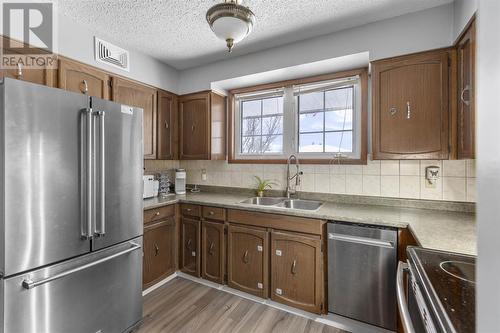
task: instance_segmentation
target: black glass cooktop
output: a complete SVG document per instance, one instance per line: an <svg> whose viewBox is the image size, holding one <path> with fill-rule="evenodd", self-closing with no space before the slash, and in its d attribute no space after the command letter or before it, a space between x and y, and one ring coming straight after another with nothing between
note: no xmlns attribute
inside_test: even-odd
<svg viewBox="0 0 500 333"><path fill-rule="evenodd" d="M475 263L476 257L448 252L438 251L414 247L409 247L407 251L410 265L417 271L417 279L423 285L425 290L421 290L427 297L427 301L432 302L443 327L444 331L455 331L460 333L475 332Z"/></svg>

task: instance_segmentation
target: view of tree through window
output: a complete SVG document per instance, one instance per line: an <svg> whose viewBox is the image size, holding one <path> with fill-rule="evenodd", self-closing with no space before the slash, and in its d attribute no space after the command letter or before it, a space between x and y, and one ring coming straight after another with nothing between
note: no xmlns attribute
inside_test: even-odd
<svg viewBox="0 0 500 333"><path fill-rule="evenodd" d="M241 101L241 154L248 154L283 153L283 97L271 97L261 99L247 100Z"/></svg>
<svg viewBox="0 0 500 333"><path fill-rule="evenodd" d="M353 152L353 119L354 97L354 86L348 86L327 90L304 93L297 96L299 109L298 115L299 119L299 152L307 153L344 152Z"/></svg>

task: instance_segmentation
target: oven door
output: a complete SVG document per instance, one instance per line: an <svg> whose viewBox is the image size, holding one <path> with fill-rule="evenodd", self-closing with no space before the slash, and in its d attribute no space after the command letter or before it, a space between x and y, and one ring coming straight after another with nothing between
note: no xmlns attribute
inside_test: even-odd
<svg viewBox="0 0 500 333"><path fill-rule="evenodd" d="M433 333L437 333L436 327L433 321L432 316L425 302L419 286L408 264L399 261L397 275L397 299L398 307L402 324L406 333L418 333L422 332ZM405 278L405 273L409 274L406 280Z"/></svg>

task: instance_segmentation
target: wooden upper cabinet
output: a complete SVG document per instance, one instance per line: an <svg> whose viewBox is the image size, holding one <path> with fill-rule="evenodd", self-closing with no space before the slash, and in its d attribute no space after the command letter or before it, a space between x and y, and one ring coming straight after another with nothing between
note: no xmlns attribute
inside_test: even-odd
<svg viewBox="0 0 500 333"><path fill-rule="evenodd" d="M143 85L127 80L115 77L112 77L112 100L119 103L131 106L143 108L143 129L144 159L156 159L156 131L157 109L157 90L148 86Z"/></svg>
<svg viewBox="0 0 500 333"><path fill-rule="evenodd" d="M110 76L105 72L90 66L64 58L59 59L58 83L58 87L69 91L86 94L96 97L108 100L110 99Z"/></svg>
<svg viewBox="0 0 500 333"><path fill-rule="evenodd" d="M194 94L184 95L179 97L179 114L180 160L224 160L226 153L226 113L225 98L212 92L203 92Z"/></svg>
<svg viewBox="0 0 500 333"><path fill-rule="evenodd" d="M271 235L271 298L276 301L311 312L318 313L322 313L323 297L323 276L321 245L321 239L318 237L288 233L278 232L273 232Z"/></svg>
<svg viewBox="0 0 500 333"><path fill-rule="evenodd" d="M49 68L34 68L26 67L20 64L15 68L4 69L0 68L0 78L6 77L25 81L47 86L51 87L55 87L56 70ZM4 36L2 43L2 54L8 56L10 53L12 56L23 55L23 51L16 47L21 47L22 43L10 39ZM57 61L54 54L54 62ZM25 52L29 52L29 50Z"/></svg>
<svg viewBox="0 0 500 333"><path fill-rule="evenodd" d="M448 159L449 155L449 50L438 50L381 60L372 63L372 110L373 142L372 146L374 159Z"/></svg>
<svg viewBox="0 0 500 333"><path fill-rule="evenodd" d="M229 224L228 229L228 285L233 288L264 298L268 297L268 262L269 258L268 237L268 232L264 229L237 226Z"/></svg>
<svg viewBox="0 0 500 333"><path fill-rule="evenodd" d="M457 71L458 79L458 83L457 122L458 126L457 131L458 136L457 141L457 153L459 159L470 158L475 158L475 55L476 41L475 43L476 27L475 20L472 20L468 27L461 36L456 45L458 69Z"/></svg>
<svg viewBox="0 0 500 333"><path fill-rule="evenodd" d="M164 160L173 159L177 159L178 137L177 114L177 96L174 94L159 90L158 93L157 138L157 159Z"/></svg>

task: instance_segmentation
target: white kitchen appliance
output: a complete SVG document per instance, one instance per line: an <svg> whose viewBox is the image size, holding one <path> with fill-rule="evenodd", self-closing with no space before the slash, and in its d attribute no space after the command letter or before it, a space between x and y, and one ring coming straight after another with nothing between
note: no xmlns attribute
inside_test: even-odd
<svg viewBox="0 0 500 333"><path fill-rule="evenodd" d="M186 173L185 169L176 169L175 178L175 193L178 194L185 194L186 192Z"/></svg>
<svg viewBox="0 0 500 333"><path fill-rule="evenodd" d="M145 198L149 198L158 196L159 182L159 181L154 179L156 178L152 175L144 175L143 178L144 185L143 190L143 199Z"/></svg>

